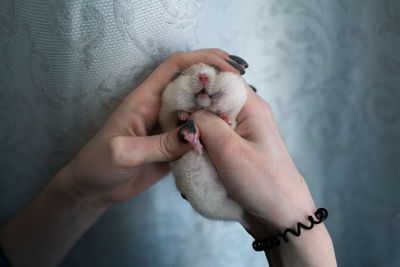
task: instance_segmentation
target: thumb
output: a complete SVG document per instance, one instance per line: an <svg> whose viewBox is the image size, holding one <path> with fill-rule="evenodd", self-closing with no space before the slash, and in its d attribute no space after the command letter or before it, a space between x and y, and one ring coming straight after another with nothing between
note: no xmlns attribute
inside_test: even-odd
<svg viewBox="0 0 400 267"><path fill-rule="evenodd" d="M201 140L213 162L217 165L220 163L225 162L228 158L233 157L242 150L243 146L243 139L222 119L218 116L208 111L202 110L194 112L191 116L191 119L193 119L200 132Z"/></svg>
<svg viewBox="0 0 400 267"><path fill-rule="evenodd" d="M122 136L114 137L111 141L111 157L116 164L123 167L132 168L145 163L156 162L166 162L174 160L178 158L191 149L191 145L181 143L178 139L178 129L175 129L159 135L135 137L129 136Z"/></svg>

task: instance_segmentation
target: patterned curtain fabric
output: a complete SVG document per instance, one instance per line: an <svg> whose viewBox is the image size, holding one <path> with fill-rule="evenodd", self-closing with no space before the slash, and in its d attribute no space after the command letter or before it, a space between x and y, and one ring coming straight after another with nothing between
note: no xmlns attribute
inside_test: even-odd
<svg viewBox="0 0 400 267"><path fill-rule="evenodd" d="M251 65L244 77L272 106L279 127L296 164L308 183L317 205L329 209L330 215L326 223L334 243L339 266L400 266L400 260L400 138L400 0L256 0L252 1L170 0L135 1L118 0L78 1L52 0L42 1L2 0L0 7L0 224L8 219L32 200L55 174L99 128L123 98L143 80L169 53L207 47L218 47L245 58ZM127 202L115 205L84 235L64 261L62 266L267 266L264 254L251 251L251 237L236 223L210 221L199 216L177 193L172 177L168 176L150 189Z"/></svg>

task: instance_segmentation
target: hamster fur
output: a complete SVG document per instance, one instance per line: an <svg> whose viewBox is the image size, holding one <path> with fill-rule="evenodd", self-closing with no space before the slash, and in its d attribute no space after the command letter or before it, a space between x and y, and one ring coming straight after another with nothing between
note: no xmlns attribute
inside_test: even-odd
<svg viewBox="0 0 400 267"><path fill-rule="evenodd" d="M160 124L164 131L168 131L177 128L180 121L186 121L192 112L202 109L208 110L220 116L235 130L237 124L236 117L246 101L246 86L241 77L233 73L220 71L218 67L200 63L191 66L186 69L176 78L167 85L163 92L159 120ZM244 211L235 201L231 199L219 179L217 172L205 150L201 155L194 150L190 150L179 159L170 164L175 180L176 186L181 193L191 204L194 209L202 215L210 219L233 221L237 221L245 225L244 219Z"/></svg>

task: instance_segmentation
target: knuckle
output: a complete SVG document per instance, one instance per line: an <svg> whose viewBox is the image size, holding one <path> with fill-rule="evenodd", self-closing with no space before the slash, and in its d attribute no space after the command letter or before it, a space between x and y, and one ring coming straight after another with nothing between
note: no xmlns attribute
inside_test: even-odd
<svg viewBox="0 0 400 267"><path fill-rule="evenodd" d="M167 61L172 64L178 67L178 69L181 69L187 67L185 63L185 58L186 52L180 51L178 51L173 53L168 57Z"/></svg>
<svg viewBox="0 0 400 267"><path fill-rule="evenodd" d="M130 119L131 121L131 126L133 131L132 134L135 134L139 136L143 136L147 134L146 127L142 116L144 115L138 115L141 114L146 114L147 110L144 110L143 107L138 107L132 114Z"/></svg>
<svg viewBox="0 0 400 267"><path fill-rule="evenodd" d="M270 105L267 103L265 107L265 112L268 118L268 119L273 120L274 118L274 114L272 109Z"/></svg>
<svg viewBox="0 0 400 267"><path fill-rule="evenodd" d="M168 159L172 158L173 154L173 145L171 139L170 137L169 139L169 134L161 134L158 143L158 151L160 152L162 160L163 159Z"/></svg>
<svg viewBox="0 0 400 267"><path fill-rule="evenodd" d="M270 104L268 102L264 101L263 105L266 111L270 113L272 113L272 108Z"/></svg>
<svg viewBox="0 0 400 267"><path fill-rule="evenodd" d="M121 149L122 147L121 142L121 138L119 137L115 137L111 139L108 144L108 153L111 161L114 165L118 165L121 160L123 157Z"/></svg>
<svg viewBox="0 0 400 267"><path fill-rule="evenodd" d="M264 100L262 102L261 100L260 106L263 112L263 114L269 117L273 117L273 113L272 108L270 104Z"/></svg>
<svg viewBox="0 0 400 267"><path fill-rule="evenodd" d="M124 141L121 137L114 137L109 141L108 148L108 152L111 162L112 165L118 167L122 168L126 168L130 167L130 165L126 158L125 148Z"/></svg>

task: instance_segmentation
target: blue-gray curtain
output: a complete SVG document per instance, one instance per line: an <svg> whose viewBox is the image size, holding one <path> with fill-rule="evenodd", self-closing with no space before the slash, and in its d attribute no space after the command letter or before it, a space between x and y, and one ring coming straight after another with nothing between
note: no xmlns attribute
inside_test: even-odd
<svg viewBox="0 0 400 267"><path fill-rule="evenodd" d="M105 0L93 1L71 0L26 1L20 0L2 0L0 7L0 224L8 219L32 200L61 166L67 162L96 131L122 99L134 88L171 52L207 47L219 47L244 58L251 64L244 76L272 106L278 124L290 152L309 185L317 205L328 208L330 216L325 224L332 235L339 266L400 266L400 103L400 0L259 0L255 1L157 0L149 1ZM176 191L172 177L168 176L147 191L125 203L115 205L86 233L63 262L63 266L266 266L265 257L251 250L251 239L238 224L210 221L198 216Z"/></svg>

